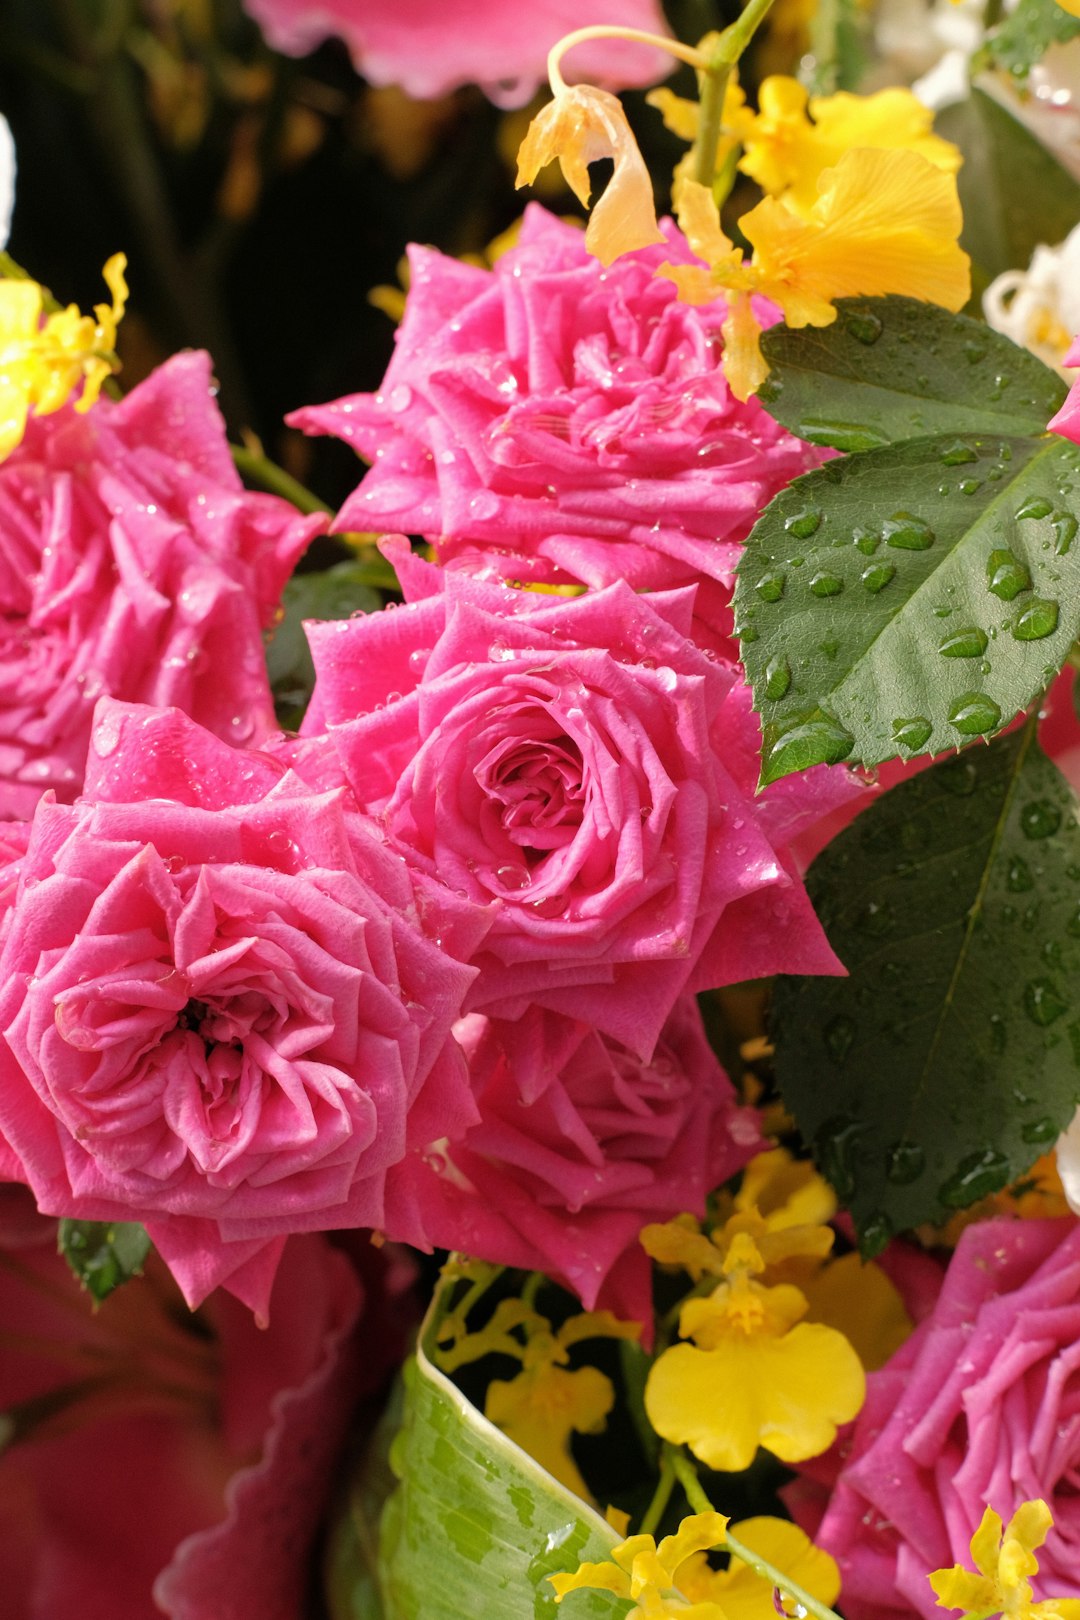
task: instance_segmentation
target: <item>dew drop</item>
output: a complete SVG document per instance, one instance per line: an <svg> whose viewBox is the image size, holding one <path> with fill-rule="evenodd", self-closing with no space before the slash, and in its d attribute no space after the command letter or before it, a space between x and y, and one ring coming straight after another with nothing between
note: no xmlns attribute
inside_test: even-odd
<svg viewBox="0 0 1080 1620"><path fill-rule="evenodd" d="M1052 510L1052 503L1044 497L1038 496L1033 496L1023 503L1017 510L1015 515L1018 521L1039 519L1049 516Z"/></svg>
<svg viewBox="0 0 1080 1620"><path fill-rule="evenodd" d="M907 1185L918 1179L925 1167L925 1155L923 1149L914 1143L898 1142L887 1151L885 1172L888 1180L896 1185Z"/></svg>
<svg viewBox="0 0 1080 1620"><path fill-rule="evenodd" d="M791 671L787 660L781 657L775 657L766 665L764 690L766 698L775 701L783 698L789 690L791 683Z"/></svg>
<svg viewBox="0 0 1080 1620"><path fill-rule="evenodd" d="M882 534L887 544L898 549L921 551L928 549L933 545L935 538L934 530L922 519L906 511L898 511L882 525Z"/></svg>
<svg viewBox="0 0 1080 1620"><path fill-rule="evenodd" d="M387 403L390 409L395 412L402 412L408 409L413 397L411 388L406 384L402 383L394 387L390 392L387 398Z"/></svg>
<svg viewBox="0 0 1080 1620"><path fill-rule="evenodd" d="M863 571L860 577L865 588L873 594L879 593L894 577L896 573L896 566L886 563L881 563L870 566Z"/></svg>
<svg viewBox="0 0 1080 1620"><path fill-rule="evenodd" d="M956 796L967 796L974 791L978 778L976 768L970 759L961 759L950 764L939 773L940 785Z"/></svg>
<svg viewBox="0 0 1080 1620"><path fill-rule="evenodd" d="M931 722L924 717L917 716L913 717L893 719L892 728L894 740L902 747L910 751L915 751L922 748L930 737L933 729Z"/></svg>
<svg viewBox="0 0 1080 1620"><path fill-rule="evenodd" d="M965 1157L955 1171L940 1188L938 1195L942 1203L948 1208L962 1208L1002 1189L1010 1178L1010 1164L1004 1154L992 1147Z"/></svg>
<svg viewBox="0 0 1080 1620"><path fill-rule="evenodd" d="M956 440L941 452L940 459L943 464L948 466L966 464L977 460L977 452L968 444L961 440Z"/></svg>
<svg viewBox="0 0 1080 1620"><path fill-rule="evenodd" d="M874 555L881 541L880 535L864 529L856 529L852 537L854 545L865 555L870 556Z"/></svg>
<svg viewBox="0 0 1080 1620"><path fill-rule="evenodd" d="M1024 1142L1030 1145L1048 1145L1054 1142L1061 1133L1055 1121L1048 1116L1025 1123L1021 1129L1021 1136Z"/></svg>
<svg viewBox="0 0 1080 1620"><path fill-rule="evenodd" d="M1052 527L1055 538L1055 550L1058 556L1067 554L1076 535L1078 525L1076 517L1069 513L1056 513L1052 518Z"/></svg>
<svg viewBox="0 0 1080 1620"><path fill-rule="evenodd" d="M823 1035L826 1048L833 1061L839 1065L843 1063L856 1035L856 1025L850 1017L844 1014L837 1014L824 1026Z"/></svg>
<svg viewBox="0 0 1080 1620"><path fill-rule="evenodd" d="M1031 588L1031 578L1026 566L1009 549L997 549L990 552L987 564L987 578L989 590L1003 601L1012 601L1020 592Z"/></svg>
<svg viewBox="0 0 1080 1620"><path fill-rule="evenodd" d="M974 478L966 478L959 481L957 487L959 492L966 496L974 495L982 486L982 481Z"/></svg>
<svg viewBox="0 0 1080 1620"><path fill-rule="evenodd" d="M892 1221L884 1211L875 1211L861 1224L858 1234L859 1251L864 1260L872 1259L883 1251L893 1235L894 1229Z"/></svg>
<svg viewBox="0 0 1080 1620"><path fill-rule="evenodd" d="M991 730L1001 721L1001 711L999 705L986 695L975 692L967 692L955 699L948 712L948 719L955 729L965 735L981 735Z"/></svg>
<svg viewBox="0 0 1080 1620"><path fill-rule="evenodd" d="M871 346L879 340L884 329L883 324L879 317L870 312L857 310L847 312L845 319L845 328L857 341L866 346Z"/></svg>
<svg viewBox="0 0 1080 1620"><path fill-rule="evenodd" d="M793 725L769 740L766 754L771 776L777 776L804 769L818 763L838 763L850 754L854 745L854 737L836 722L822 716Z"/></svg>
<svg viewBox="0 0 1080 1620"><path fill-rule="evenodd" d="M810 537L815 533L821 524L822 516L820 509L813 507L809 507L800 513L795 514L785 520L784 529L795 538L802 540Z"/></svg>
<svg viewBox="0 0 1080 1620"><path fill-rule="evenodd" d="M829 639L820 643L820 650L828 659L834 659L839 651L839 642L834 639Z"/></svg>
<svg viewBox="0 0 1080 1620"><path fill-rule="evenodd" d="M1068 1002L1064 999L1055 984L1049 978L1038 978L1028 982L1024 990L1024 1008L1027 1015L1034 1023L1043 1027L1049 1026L1068 1010Z"/></svg>
<svg viewBox="0 0 1080 1620"><path fill-rule="evenodd" d="M1041 639L1053 633L1057 626L1059 614L1059 605L1056 601L1035 596L1026 604L1013 622L1011 628L1013 636L1017 639L1027 641Z"/></svg>
<svg viewBox="0 0 1080 1620"><path fill-rule="evenodd" d="M1017 857L1010 861L1005 879L1009 892L1018 893L1031 891L1035 885L1034 880L1029 867L1023 859Z"/></svg>
<svg viewBox="0 0 1080 1620"><path fill-rule="evenodd" d="M766 602L772 603L778 601L783 596L786 582L783 573L764 576L758 583L756 589L760 597Z"/></svg>
<svg viewBox="0 0 1080 1620"><path fill-rule="evenodd" d="M818 572L811 579L809 583L809 589L816 597L830 597L840 594L843 589L843 582L838 578L826 572Z"/></svg>
<svg viewBox="0 0 1080 1620"><path fill-rule="evenodd" d="M952 632L939 643L938 651L942 656L952 658L968 658L981 657L986 650L988 643L988 637L984 631L976 627L967 627Z"/></svg>
<svg viewBox="0 0 1080 1620"><path fill-rule="evenodd" d="M1037 800L1026 804L1020 814L1020 825L1025 836L1032 840L1039 840L1050 836L1057 832L1061 824L1062 814L1059 808L1049 800Z"/></svg>
<svg viewBox="0 0 1080 1620"><path fill-rule="evenodd" d="M759 633L757 629L751 625L735 626L734 635L741 641L747 643L755 641L758 637Z"/></svg>

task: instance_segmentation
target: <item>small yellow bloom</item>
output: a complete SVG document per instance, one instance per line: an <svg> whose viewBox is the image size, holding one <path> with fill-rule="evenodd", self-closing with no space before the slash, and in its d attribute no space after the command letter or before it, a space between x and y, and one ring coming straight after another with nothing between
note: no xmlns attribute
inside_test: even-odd
<svg viewBox="0 0 1080 1620"><path fill-rule="evenodd" d="M814 1546L807 1535L795 1524L774 1517L760 1516L731 1525L731 1534L748 1549L777 1568L826 1606L833 1606L839 1594L841 1582L837 1563L828 1553ZM711 1600L721 1605L728 1620L776 1620L772 1584L762 1579L748 1565L733 1557L727 1570L712 1570L704 1553L698 1553L680 1567L677 1577L678 1589L691 1601Z"/></svg>
<svg viewBox="0 0 1080 1620"><path fill-rule="evenodd" d="M58 410L81 385L75 408L82 413L90 409L97 399L105 378L118 368L115 350L117 328L129 294L124 277L126 257L117 253L106 262L103 275L112 297L112 305L96 304L93 317L82 315L75 304L44 317L44 290L35 281L19 279L0 279L0 460L6 457L21 441L30 411L42 416Z"/></svg>
<svg viewBox="0 0 1080 1620"><path fill-rule="evenodd" d="M1028 1576L1039 1573L1034 1549L1042 1545L1052 1524L1052 1516L1045 1502L1037 1499L1022 1503L1003 1530L1001 1517L988 1506L969 1546L978 1574L957 1565L937 1571L928 1576L939 1607L964 1610L970 1620L982 1620L991 1615L1001 1614L1008 1620L1080 1620L1080 1599L1063 1598L1034 1602Z"/></svg>
<svg viewBox="0 0 1080 1620"><path fill-rule="evenodd" d="M932 132L933 114L908 89L890 88L864 97L843 92L810 100L807 90L793 78L772 75L761 84L758 113L746 115L739 130L746 149L739 168L758 182L769 196L780 197L802 214L811 211L818 196L818 178L852 149L904 149L918 153L944 173L955 173L963 160L957 147Z"/></svg>
<svg viewBox="0 0 1080 1620"><path fill-rule="evenodd" d="M818 199L805 217L769 196L740 219L740 228L755 250L747 265L723 231L709 190L688 181L681 192L679 218L693 251L711 267L665 265L661 272L677 283L682 297L695 304L709 301L722 291L728 296L729 316L723 327L725 372L736 398L745 399L767 376L750 297L760 292L780 306L789 326L828 325L836 319L834 300L847 296L897 293L959 310L969 295L970 260L957 244L962 218L953 175L944 174L917 151L851 150L820 176Z"/></svg>
<svg viewBox="0 0 1080 1620"><path fill-rule="evenodd" d="M622 254L664 240L657 226L651 178L617 96L583 83L563 90L535 117L519 150L517 187L532 183L540 169L558 157L565 179L584 207L592 194L587 165L602 158L614 159L614 172L589 220L585 240L587 249L606 265Z"/></svg>
<svg viewBox="0 0 1080 1620"><path fill-rule="evenodd" d="M657 1544L651 1535L636 1535L613 1548L610 1562L581 1564L576 1572L549 1576L559 1604L571 1591L594 1588L635 1603L624 1620L727 1620L726 1610L713 1601L687 1603L676 1583L676 1573L693 1557L723 1543L729 1521L720 1513L710 1512L692 1515L682 1521L677 1532Z"/></svg>

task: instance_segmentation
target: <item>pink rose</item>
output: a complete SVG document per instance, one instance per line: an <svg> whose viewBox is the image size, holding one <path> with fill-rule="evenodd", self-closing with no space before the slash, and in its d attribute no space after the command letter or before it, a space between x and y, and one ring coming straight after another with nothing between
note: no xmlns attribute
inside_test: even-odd
<svg viewBox="0 0 1080 1620"><path fill-rule="evenodd" d="M553 1274L579 1295L589 1310L598 1304L627 1319L651 1320L651 1271L638 1239L642 1225L689 1211L702 1216L707 1195L744 1165L762 1145L756 1113L738 1106L734 1089L711 1051L693 997L678 1001L648 1062L581 1023L534 1008L512 1024L471 1014L456 1027L466 1053L480 1119L459 1142L410 1156L390 1175L388 1229L412 1232L429 1246L459 1249L500 1263Z"/></svg>
<svg viewBox="0 0 1080 1620"><path fill-rule="evenodd" d="M480 904L497 903L491 931L474 961L481 971L467 1009L516 1018L532 1003L592 1025L647 1060L680 995L772 972L841 972L785 850L793 834L860 788L846 772L820 769L756 798L757 726L738 675L689 640L694 590L640 596L621 583L568 601L434 571L446 590L384 614L307 626L318 676L304 731L328 733L358 800L419 869Z"/></svg>
<svg viewBox="0 0 1080 1620"><path fill-rule="evenodd" d="M463 965L488 925L479 909L407 872L338 792L316 794L269 757L231 749L178 714L105 703L99 710L87 796L75 806L39 805L0 962L0 1138L0 1174L29 1183L43 1212L96 1220L141 1219L193 1305L223 1282L261 1314L286 1233L382 1224L386 1172L413 1146L458 1134L476 1119L462 1056L450 1034L475 971Z"/></svg>
<svg viewBox="0 0 1080 1620"><path fill-rule="evenodd" d="M619 258L606 270L585 252L582 233L532 204L526 211L519 245L486 271L421 247L410 249L412 291L382 389L294 413L293 424L343 438L373 465L339 515L343 529L407 531L435 542L441 562L482 551L495 571L603 586L620 579L650 591L704 578L723 604L743 541L764 504L796 475L818 465L827 455L790 436L756 403L735 400L719 367L724 300L697 309L679 301L673 284L653 273L664 260L693 261L684 237L668 222L668 244ZM717 619L721 607L702 601L701 616Z"/></svg>
<svg viewBox="0 0 1080 1620"><path fill-rule="evenodd" d="M305 1609L316 1530L329 1501L333 1471L357 1399L376 1390L400 1337L343 1255L313 1234L289 1241L274 1289L272 1323L261 1331L240 1303L220 1293L193 1320L163 1268L151 1258L145 1276L129 1282L96 1312L56 1252L54 1227L37 1217L45 1236L0 1254L0 1317L13 1331L0 1337L0 1406L15 1425L0 1456L0 1583L6 1620L54 1620L64 1613L91 1620L226 1620L295 1620Z"/></svg>
<svg viewBox="0 0 1080 1620"><path fill-rule="evenodd" d="M546 75L546 54L562 37L585 24L615 24L664 35L669 33L658 0L591 0L586 17L574 0L535 0L523 10L498 0L404 0L310 0L244 0L274 48L292 55L305 55L331 35L345 40L358 71L374 84L399 84L415 99L438 97L465 83L480 83L493 101L502 106L519 106L528 101ZM577 46L567 58L568 73L612 89L651 84L668 75L676 64L666 52L626 41L604 40Z"/></svg>
<svg viewBox="0 0 1080 1620"><path fill-rule="evenodd" d="M987 1220L965 1230L950 1264L934 1310L884 1368L869 1376L867 1399L816 1538L841 1564L844 1613L852 1620L879 1620L898 1614L940 1615L926 1574L959 1562L970 1568L969 1545L987 1504L1007 1520L1022 1501L1041 1497L1051 1508L1055 1525L1039 1555L1038 1595L1080 1597L1080 1502L1075 1491L1080 1463L1080 1408L1076 1395L1076 1369L1080 1362L1080 1224L1070 1219Z"/></svg>
<svg viewBox="0 0 1080 1620"><path fill-rule="evenodd" d="M1080 381L1074 381L1063 405L1047 425L1049 431L1055 432L1080 445ZM1061 363L1069 367L1080 366L1080 337L1076 337Z"/></svg>
<svg viewBox="0 0 1080 1620"><path fill-rule="evenodd" d="M81 790L95 699L100 695L182 708L209 729L236 743L256 740L275 724L261 643L294 562L325 520L302 516L278 497L245 492L234 469L211 387L210 360L205 354L184 353L167 362L118 405L103 399L84 417L71 408L29 421L25 440L0 468L0 816L29 815L45 788L70 802Z"/></svg>

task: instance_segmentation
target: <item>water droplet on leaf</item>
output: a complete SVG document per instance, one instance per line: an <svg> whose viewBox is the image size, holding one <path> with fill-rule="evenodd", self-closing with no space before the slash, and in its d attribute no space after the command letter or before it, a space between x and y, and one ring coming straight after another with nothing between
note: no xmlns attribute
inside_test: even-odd
<svg viewBox="0 0 1080 1620"><path fill-rule="evenodd" d="M984 694L969 691L955 699L948 712L949 722L963 735L980 735L992 730L1001 720L1001 710L996 702Z"/></svg>
<svg viewBox="0 0 1080 1620"><path fill-rule="evenodd" d="M984 631L976 627L967 627L952 632L940 642L938 650L942 656L953 658L964 658L981 657L988 645L988 637Z"/></svg>
<svg viewBox="0 0 1080 1620"><path fill-rule="evenodd" d="M1011 626L1014 637L1019 640L1032 640L1041 639L1053 633L1057 626L1059 614L1059 605L1056 601L1034 596L1024 607Z"/></svg>

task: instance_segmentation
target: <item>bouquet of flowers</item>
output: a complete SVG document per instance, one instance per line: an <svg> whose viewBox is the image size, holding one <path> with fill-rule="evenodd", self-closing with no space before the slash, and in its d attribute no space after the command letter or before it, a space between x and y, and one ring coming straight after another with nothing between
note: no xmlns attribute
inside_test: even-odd
<svg viewBox="0 0 1080 1620"><path fill-rule="evenodd" d="M0 1576L11 1620L460 1620L895 1619L936 1614L1080 1620L1080 460L1080 7L844 0L594 0L593 5L269 0L68 0L39 10L16 3L0 38L0 226L0 384ZM90 315L50 292L100 266L98 238L125 229ZM91 141L60 162L37 106ZM48 196L88 223L58 237Z"/></svg>

